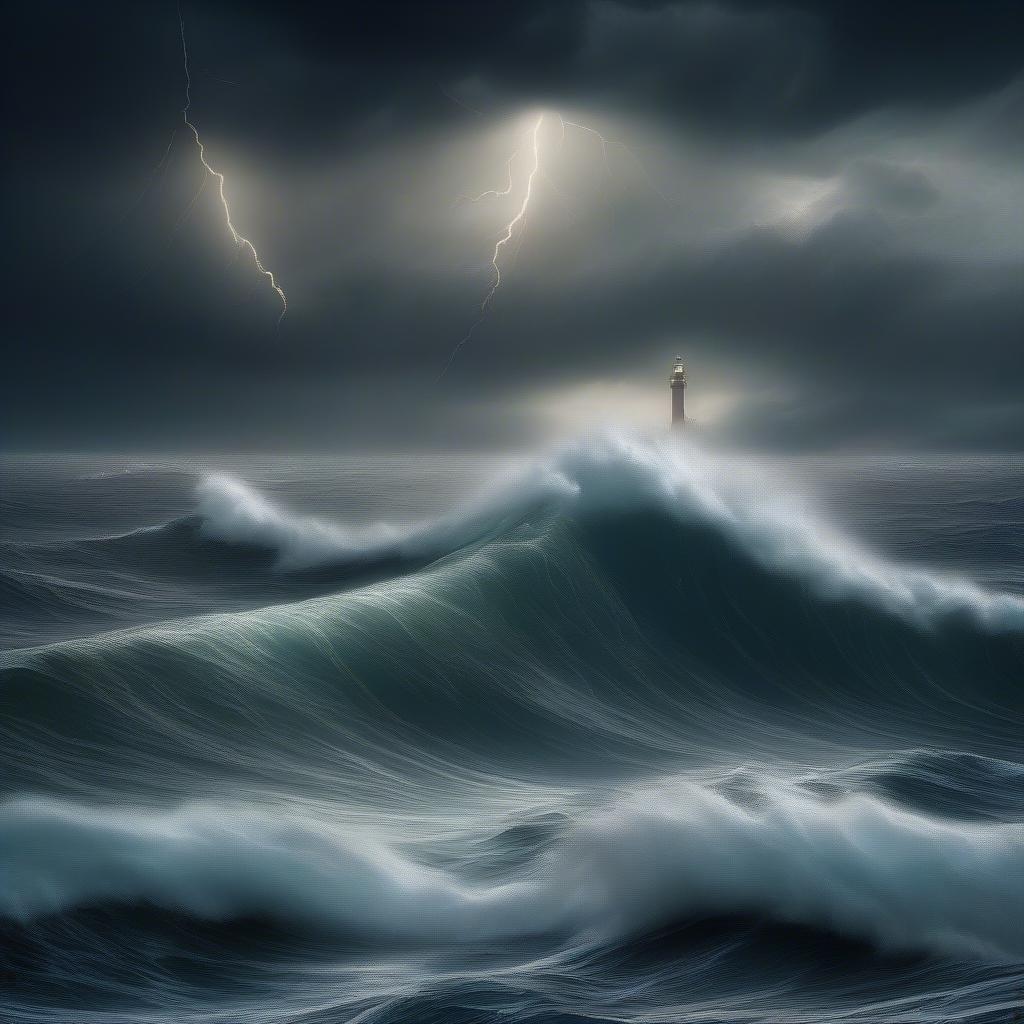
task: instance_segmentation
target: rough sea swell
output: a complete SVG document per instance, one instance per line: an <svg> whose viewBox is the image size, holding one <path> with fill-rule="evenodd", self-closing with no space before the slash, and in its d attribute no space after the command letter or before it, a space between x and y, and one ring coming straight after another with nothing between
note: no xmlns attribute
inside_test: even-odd
<svg viewBox="0 0 1024 1024"><path fill-rule="evenodd" d="M0 905L4 939L0 1015L19 1020L684 1020L1008 1020L1020 1004L1024 975L1024 700L1024 600L949 575L902 567L827 530L822 520L698 451L606 438L564 448L463 509L409 527L348 526L285 512L237 479L204 477L193 511L158 526L88 538L45 537L8 545L4 584L12 609L30 592L33 619L62 625L69 639L8 650L2 657ZM83 601L72 579L76 558L120 581ZM149 581L168 592L149 613L134 596Z"/></svg>

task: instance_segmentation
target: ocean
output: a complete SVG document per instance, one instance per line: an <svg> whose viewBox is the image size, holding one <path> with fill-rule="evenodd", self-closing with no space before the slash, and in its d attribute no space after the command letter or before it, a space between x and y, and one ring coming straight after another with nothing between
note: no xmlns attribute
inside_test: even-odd
<svg viewBox="0 0 1024 1024"><path fill-rule="evenodd" d="M1017 455L758 457L724 453L695 443L608 433L530 453L338 456L3 455L0 517L0 1021L88 1024L598 1022L1009 1022L1024 1014L1024 461Z"/></svg>

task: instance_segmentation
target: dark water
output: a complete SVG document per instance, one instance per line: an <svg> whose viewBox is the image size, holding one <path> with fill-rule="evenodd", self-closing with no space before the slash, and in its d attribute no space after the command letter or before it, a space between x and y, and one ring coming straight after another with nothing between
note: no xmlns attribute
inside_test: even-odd
<svg viewBox="0 0 1024 1024"><path fill-rule="evenodd" d="M89 1022L866 1021L1012 1021L1024 1005L1024 533L1021 460L1007 457L805 459L771 465L622 438L605 438L533 457L282 459L5 458L0 562L0 933L0 1020Z"/></svg>

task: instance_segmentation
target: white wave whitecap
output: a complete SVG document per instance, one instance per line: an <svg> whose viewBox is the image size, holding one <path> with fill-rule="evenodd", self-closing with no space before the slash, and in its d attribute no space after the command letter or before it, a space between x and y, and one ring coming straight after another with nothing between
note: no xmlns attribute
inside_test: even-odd
<svg viewBox="0 0 1024 1024"><path fill-rule="evenodd" d="M491 491L463 509L424 524L400 527L382 521L364 526L346 526L281 510L241 481L222 475L208 476L199 486L199 513L202 519L201 533L206 539L265 548L276 554L276 567L282 571L308 570L354 562L383 560L392 558L433 559L503 533L536 509L557 501L571 492L571 483L545 467L535 466L517 479L516 485Z"/></svg>
<svg viewBox="0 0 1024 1024"><path fill-rule="evenodd" d="M279 509L242 482L223 476L209 477L199 486L203 537L224 542L255 545L274 551L279 571L312 569L351 562L397 558L432 560L499 536L542 509L552 515L602 513L646 508L671 513L680 523L714 528L742 554L764 570L802 581L824 600L857 599L924 625L950 615L967 615L987 629L1024 630L1024 600L1015 595L988 591L968 580L889 563L831 527L782 490L756 482L692 443L657 443L614 434L604 436L563 446L476 500L433 521L407 528L378 523L363 527L347 527Z"/></svg>
<svg viewBox="0 0 1024 1024"><path fill-rule="evenodd" d="M473 942L571 933L581 941L607 941L690 917L741 913L816 927L872 942L884 949L928 951L1001 959L1024 957L1024 827L1018 824L963 824L905 812L872 797L857 796L830 803L779 785L767 785L755 812L706 787L678 780L651 790L635 791L575 823L550 851L496 886L467 883L455 874L420 864L378 839L323 820L292 817L267 809L233 809L197 804L170 811L98 809L39 799L19 799L0 806L0 914L24 921L86 905L144 903L213 920L258 914L289 922L385 939Z"/></svg>

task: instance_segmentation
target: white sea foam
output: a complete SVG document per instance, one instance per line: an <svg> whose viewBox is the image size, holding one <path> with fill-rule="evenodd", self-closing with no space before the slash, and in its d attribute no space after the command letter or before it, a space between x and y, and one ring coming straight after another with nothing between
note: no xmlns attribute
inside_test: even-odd
<svg viewBox="0 0 1024 1024"><path fill-rule="evenodd" d="M654 445L620 437L611 437L596 445L568 447L558 462L559 471L574 485L578 502L590 507L614 507L628 501L654 500L685 522L699 522L720 531L761 567L807 583L818 596L827 599L859 599L926 625L950 615L967 614L989 629L1024 629L1024 600L1015 595L987 591L967 580L886 562L809 511L795 494L789 493L751 471L741 472L731 459L720 463L693 444Z"/></svg>
<svg viewBox="0 0 1024 1024"><path fill-rule="evenodd" d="M18 799L0 807L0 914L24 921L83 905L145 903L218 920L250 914L381 938L460 941L500 940L553 933L613 941L638 931L693 917L740 913L817 927L872 942L885 949L918 950L999 959L1024 957L1024 827L1018 824L962 824L904 812L871 797L857 796L830 803L778 785L766 785L758 811L745 809L719 793L683 780L631 793L573 825L554 848L498 885L473 885L448 872L416 863L382 841L324 821L288 817L276 811L193 805L170 811L97 809L45 800Z"/></svg>
<svg viewBox="0 0 1024 1024"><path fill-rule="evenodd" d="M373 561L391 558L436 558L506 531L536 509L566 497L572 486L552 468L537 464L515 478L514 482L487 491L473 502L445 516L414 526L398 527L383 521L365 526L346 526L282 510L240 481L223 475L207 477L199 487L199 512L203 520L201 532L208 539L259 546L276 552L278 568L283 571L309 569L357 561Z"/></svg>
<svg viewBox="0 0 1024 1024"><path fill-rule="evenodd" d="M200 486L200 510L203 536L225 542L254 544L276 552L278 569L288 571L348 562L396 558L433 559L501 534L537 511L595 513L652 507L675 515L682 524L700 524L718 530L745 556L765 570L805 582L818 596L830 600L855 599L875 605L925 626L950 615L968 615L990 630L1024 629L1024 600L1015 595L992 592L963 579L889 563L833 528L780 488L754 483L731 462L725 465L693 444L648 442L620 435L603 435L592 440L565 445L481 497L432 522L401 528L379 523L360 528L347 527L280 510L243 483L226 477L210 477Z"/></svg>

